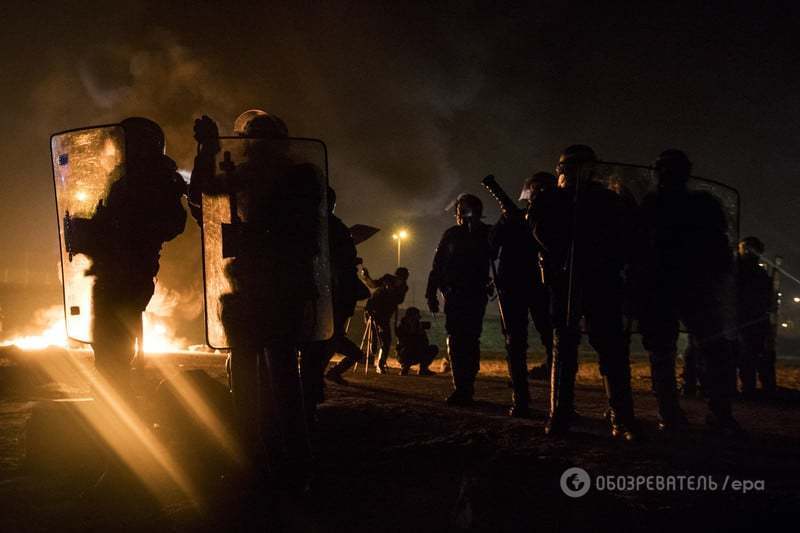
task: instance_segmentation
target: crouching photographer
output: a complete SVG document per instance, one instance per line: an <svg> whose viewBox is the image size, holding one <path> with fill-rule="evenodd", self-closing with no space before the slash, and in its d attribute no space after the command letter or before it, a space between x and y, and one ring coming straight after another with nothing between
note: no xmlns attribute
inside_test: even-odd
<svg viewBox="0 0 800 533"><path fill-rule="evenodd" d="M419 364L418 375L426 376L435 374L428 367L439 352L438 347L430 344L426 331L430 329L431 323L421 321L420 309L409 306L396 329L397 339L397 356L401 366L401 375L408 375L411 366Z"/></svg>

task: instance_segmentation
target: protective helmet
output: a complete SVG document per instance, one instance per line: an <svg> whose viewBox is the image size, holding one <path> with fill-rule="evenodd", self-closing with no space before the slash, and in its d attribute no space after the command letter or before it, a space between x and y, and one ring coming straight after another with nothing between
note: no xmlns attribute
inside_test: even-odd
<svg viewBox="0 0 800 533"><path fill-rule="evenodd" d="M749 253L759 256L764 254L765 250L765 246L763 242L755 236L749 236L744 238L739 241L739 246L740 254Z"/></svg>
<svg viewBox="0 0 800 533"><path fill-rule="evenodd" d="M157 123L149 119L141 117L129 117L121 121L120 125L123 127L126 136L127 150L129 157L139 157L158 154L163 155L165 152L165 137L162 129Z"/></svg>
<svg viewBox="0 0 800 533"><path fill-rule="evenodd" d="M530 201L540 191L555 188L557 183L557 179L554 175L547 172L537 172L525 180L519 198L520 201Z"/></svg>
<svg viewBox="0 0 800 533"><path fill-rule="evenodd" d="M234 133L239 136L243 136L265 138L284 138L288 137L288 129L285 123L278 117L258 109L251 109L241 114L234 122Z"/></svg>
<svg viewBox="0 0 800 533"><path fill-rule="evenodd" d="M559 159L559 163L574 163L578 164L597 160L596 154L592 148L586 145L576 144L578 145L572 145L564 149Z"/></svg>
<svg viewBox="0 0 800 533"><path fill-rule="evenodd" d="M463 193L457 197L455 205L456 217L456 221L458 225L463 225L469 220L479 220L482 216L482 211L483 207L480 199L472 194Z"/></svg>
<svg viewBox="0 0 800 533"><path fill-rule="evenodd" d="M653 165L662 187L666 185L678 185L685 184L688 180L691 174L692 164L688 157L683 151L675 149L669 149L662 152L656 160Z"/></svg>
<svg viewBox="0 0 800 533"><path fill-rule="evenodd" d="M556 168L555 174L559 180L559 186L565 186L576 181L577 177L577 170L579 165L595 161L597 161L597 157L593 149L586 145L572 145L563 150ZM560 178L563 174L564 179Z"/></svg>

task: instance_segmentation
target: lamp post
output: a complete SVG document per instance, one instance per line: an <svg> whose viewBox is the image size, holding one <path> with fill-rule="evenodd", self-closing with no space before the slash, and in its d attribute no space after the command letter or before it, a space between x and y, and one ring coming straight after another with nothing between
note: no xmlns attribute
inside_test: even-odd
<svg viewBox="0 0 800 533"><path fill-rule="evenodd" d="M397 267L400 267L401 261L401 245L402 241L408 237L408 233L406 229L401 229L392 235L392 237L397 243Z"/></svg>

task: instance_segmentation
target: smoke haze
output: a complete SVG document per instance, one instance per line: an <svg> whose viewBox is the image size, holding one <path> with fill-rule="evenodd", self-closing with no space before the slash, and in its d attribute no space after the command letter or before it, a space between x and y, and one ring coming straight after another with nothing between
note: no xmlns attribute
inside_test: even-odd
<svg viewBox="0 0 800 533"><path fill-rule="evenodd" d="M190 169L196 148L192 136L193 118L206 113L217 120L223 133L230 133L233 120L242 110L261 107L284 118L292 135L321 138L329 145L331 181L339 196L337 211L346 224L365 223L384 230L358 248L373 274L394 269L397 255L390 233L402 225L411 231L401 261L412 269L413 300L419 305L434 246L453 218L442 210L459 192L470 191L483 198L489 223L498 212L478 180L493 172L513 196L522 179L534 171L551 169L561 147L578 142L593 145L601 157L647 164L665 147L683 147L695 161L696 173L739 187L743 197L743 233L759 234L772 253L785 253L790 265L800 265L800 250L795 246L800 190L798 150L798 79L788 77L795 69L798 48L791 44L796 12L714 13L651 8L615 14L569 2L538 6L475 2L401 3L381 2L172 4L140 1L112 7L101 3L76 6L38 4L23 11L2 7L8 30L4 35L2 141L0 267L53 274L58 257L47 139L51 132L116 121L137 114L157 120L166 132L168 153L183 169ZM199 232L190 217L185 234L164 247L160 282L183 298L200 294Z"/></svg>

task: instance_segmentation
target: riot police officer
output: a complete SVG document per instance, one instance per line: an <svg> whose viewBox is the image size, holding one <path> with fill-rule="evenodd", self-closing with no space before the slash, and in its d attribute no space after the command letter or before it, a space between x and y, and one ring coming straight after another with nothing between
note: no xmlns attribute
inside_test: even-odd
<svg viewBox="0 0 800 533"><path fill-rule="evenodd" d="M327 378L340 384L347 384L341 375L363 359L365 355L357 345L347 337L346 330L347 321L354 313L361 282L357 274L357 251L349 229L334 213L336 198L335 191L329 186L328 191L329 223L329 237L331 258L333 307L334 313L334 335L324 362L323 370L335 353L340 353L345 357L325 374Z"/></svg>
<svg viewBox="0 0 800 533"><path fill-rule="evenodd" d="M739 346L737 363L742 395L751 398L755 393L757 375L765 392L774 392L774 361L768 348L768 340L770 332L770 314L775 308L776 300L772 286L772 280L764 267L760 265L760 256L764 255L765 247L761 240L752 236L741 240L738 244L738 292L737 307Z"/></svg>
<svg viewBox="0 0 800 533"><path fill-rule="evenodd" d="M457 198L455 207L456 225L446 230L436 250L428 280L426 294L429 310L433 313L439 312L438 291L444 296L444 311L446 316L447 348L451 360L454 390L446 402L452 405L468 405L473 402L474 382L480 367L480 338L485 310L488 299L487 289L492 255L488 238L490 227L481 221L483 205L479 198L470 194L462 194Z"/></svg>
<svg viewBox="0 0 800 533"><path fill-rule="evenodd" d="M589 342L597 352L608 400L612 437L635 441L638 436L638 425L635 419L630 381L629 345L623 324L623 286L622 273L628 254L631 210L620 196L592 179L593 164L597 159L593 149L584 145L573 145L564 150L557 166L558 188L540 196L533 205L529 214L534 236L544 250L546 278L551 291L552 318L554 326L553 367L551 373L551 394L546 433L552 435L567 432L574 416L574 383L578 367L577 352L580 339L579 319L584 317L589 334Z"/></svg>
<svg viewBox="0 0 800 533"><path fill-rule="evenodd" d="M159 258L162 245L182 233L185 227L186 213L180 201L186 190L186 184L177 172L175 162L165 155L165 141L163 132L158 124L146 118L130 117L121 122L126 134L126 173L112 184L105 202L87 222L94 237L91 247L92 266L86 274L96 276L93 288L94 315L92 344L97 370L124 396L130 393L130 365L134 358L136 341L141 352L143 339L142 315L154 292L154 279L159 269Z"/></svg>
<svg viewBox="0 0 800 533"><path fill-rule="evenodd" d="M507 363L513 389L511 415L518 417L529 417L529 403L528 374L526 362L528 345L528 314L532 318L546 352L546 361L542 366L549 371L552 354L553 330L550 318L549 295L541 279L538 254L541 250L520 210L505 211L490 233L491 247L498 252L498 261L496 285L501 302L506 331ZM543 191L556 188L556 177L546 172L537 172L525 181L520 198L532 205L536 197ZM537 376L538 372L534 371L532 376Z"/></svg>
<svg viewBox="0 0 800 533"><path fill-rule="evenodd" d="M206 116L195 121L195 138L201 144L192 175L190 195L198 222L202 221L201 195L226 196L241 203L247 220L234 220L241 210L231 208L231 225L227 228L232 259L224 272L233 291L220 297L221 319L231 347L230 380L242 443L254 469L268 475L278 487L303 488L310 468L310 450L298 363L298 354L307 340L303 329L319 295L315 279L314 259L320 252L321 218L319 212L325 194L319 168L308 162L294 161L289 152L288 129L280 118L254 109L239 116L234 129L237 134L246 137L244 159L238 165L225 161L220 166L227 166L226 175L216 175L214 166L220 147L216 124Z"/></svg>
<svg viewBox="0 0 800 533"><path fill-rule="evenodd" d="M642 199L640 219L644 235L642 252L637 263L641 299L640 324L645 349L649 352L654 390L658 403L660 421L659 428L663 430L681 430L686 424L686 418L678 403L675 374L675 358L680 319L694 336L703 368L703 391L708 399L710 412L706 422L727 432L739 432L740 428L732 416L731 399L735 387L734 352L732 333L735 322L735 310L731 304L735 287L733 281L733 252L727 236L727 220L718 200L706 191L689 191L688 186L692 163L682 151L671 149L661 153L654 166L658 181L658 190Z"/></svg>

